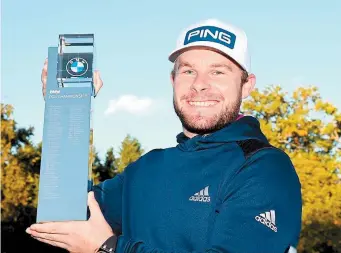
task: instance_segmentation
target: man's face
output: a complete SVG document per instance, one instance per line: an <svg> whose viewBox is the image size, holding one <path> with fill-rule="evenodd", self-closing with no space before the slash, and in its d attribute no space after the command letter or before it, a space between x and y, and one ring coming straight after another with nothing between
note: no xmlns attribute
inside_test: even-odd
<svg viewBox="0 0 341 253"><path fill-rule="evenodd" d="M238 66L226 57L214 51L201 49L193 49L185 52L179 56L175 65L175 73L172 79L174 94L174 108L176 113L180 119L184 128L188 131L195 134L204 134L213 132L220 129L230 122L234 121L238 115L243 97L248 96L249 89L243 88L241 83L242 71Z"/></svg>

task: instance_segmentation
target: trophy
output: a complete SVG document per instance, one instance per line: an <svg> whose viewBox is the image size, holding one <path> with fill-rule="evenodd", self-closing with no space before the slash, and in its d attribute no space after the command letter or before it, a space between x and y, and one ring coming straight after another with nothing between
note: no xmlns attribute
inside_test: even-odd
<svg viewBox="0 0 341 253"><path fill-rule="evenodd" d="M46 88L42 150L39 185L37 213L37 222L79 220L88 220L87 194L92 185L92 163L91 152L93 135L91 114L92 110L92 101L95 95L93 81L94 51L94 34L61 34L58 47L48 47L48 68Z"/></svg>

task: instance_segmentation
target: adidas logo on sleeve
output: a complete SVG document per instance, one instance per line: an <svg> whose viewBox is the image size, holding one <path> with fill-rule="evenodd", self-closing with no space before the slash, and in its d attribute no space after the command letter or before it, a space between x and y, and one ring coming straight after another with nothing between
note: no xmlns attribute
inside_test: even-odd
<svg viewBox="0 0 341 253"><path fill-rule="evenodd" d="M189 198L190 201L201 202L210 202L210 198L208 190L209 188L209 186L206 186L206 187Z"/></svg>
<svg viewBox="0 0 341 253"><path fill-rule="evenodd" d="M255 220L263 224L268 227L275 232L277 232L277 230L275 218L275 212L274 210L270 210L270 212L261 213L260 215L255 216Z"/></svg>

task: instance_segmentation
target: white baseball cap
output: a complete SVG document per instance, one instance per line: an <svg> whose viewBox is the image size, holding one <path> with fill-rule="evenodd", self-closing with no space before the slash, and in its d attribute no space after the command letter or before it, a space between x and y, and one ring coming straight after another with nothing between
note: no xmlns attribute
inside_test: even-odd
<svg viewBox="0 0 341 253"><path fill-rule="evenodd" d="M250 58L248 50L248 44L247 37L244 31L237 27L228 23L224 23L216 19L208 19L187 27L180 35L177 41L176 48L169 56L169 60L174 63L177 57L189 48L201 46L212 48L217 50L228 56L238 63L242 68L248 72L251 72L250 63Z"/></svg>

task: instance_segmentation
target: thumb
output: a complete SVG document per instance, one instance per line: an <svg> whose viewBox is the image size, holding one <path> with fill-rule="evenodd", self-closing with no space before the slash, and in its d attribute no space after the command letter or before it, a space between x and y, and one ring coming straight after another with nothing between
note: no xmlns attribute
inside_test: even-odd
<svg viewBox="0 0 341 253"><path fill-rule="evenodd" d="M90 218L94 218L103 217L103 215L102 213L99 205L95 198L94 193L93 191L92 191L88 193L88 204L90 212Z"/></svg>
<svg viewBox="0 0 341 253"><path fill-rule="evenodd" d="M103 82L100 76L100 74L98 70L94 72L94 80L95 92L96 96L99 91L103 86Z"/></svg>

